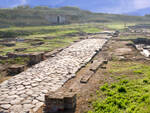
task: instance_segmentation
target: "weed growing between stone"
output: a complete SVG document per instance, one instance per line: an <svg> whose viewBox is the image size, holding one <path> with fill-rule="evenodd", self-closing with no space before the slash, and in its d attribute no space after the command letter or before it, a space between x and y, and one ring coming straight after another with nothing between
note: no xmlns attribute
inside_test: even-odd
<svg viewBox="0 0 150 113"><path fill-rule="evenodd" d="M138 65L140 64L136 64L133 66L128 68L132 70L135 75L144 77L137 79L121 78L119 82L113 83L109 85L107 83L100 87L100 88L97 95L100 96L97 100L93 102L92 107L93 105L93 110L92 110L87 113L149 113L150 109L150 67L147 65L142 65L144 64ZM123 71L125 70L121 70L119 71Z"/></svg>

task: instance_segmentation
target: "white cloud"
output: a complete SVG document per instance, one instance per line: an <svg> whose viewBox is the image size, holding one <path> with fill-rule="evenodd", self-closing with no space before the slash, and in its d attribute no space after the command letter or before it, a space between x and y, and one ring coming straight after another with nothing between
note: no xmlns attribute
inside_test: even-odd
<svg viewBox="0 0 150 113"><path fill-rule="evenodd" d="M14 8L13 7L21 6L22 5L26 5L28 3L27 0L18 0L18 1L10 6L10 7Z"/></svg>
<svg viewBox="0 0 150 113"><path fill-rule="evenodd" d="M103 12L112 13L117 13L121 14L126 13L133 11L135 11L136 10L134 4L133 3L135 2L132 2L136 0L118 0L120 1L116 1L116 4L111 6L112 7L105 7L103 8ZM101 7L100 10L98 11L101 11Z"/></svg>
<svg viewBox="0 0 150 113"><path fill-rule="evenodd" d="M145 8L150 7L150 0L133 0L133 4L135 9L141 9Z"/></svg>
<svg viewBox="0 0 150 113"><path fill-rule="evenodd" d="M27 0L20 0L20 4L23 5L27 4Z"/></svg>
<svg viewBox="0 0 150 113"><path fill-rule="evenodd" d="M120 13L126 13L135 11L141 9L150 7L150 0L120 0L119 5L120 6L115 6L112 8L106 8L107 10L106 9L107 12Z"/></svg>

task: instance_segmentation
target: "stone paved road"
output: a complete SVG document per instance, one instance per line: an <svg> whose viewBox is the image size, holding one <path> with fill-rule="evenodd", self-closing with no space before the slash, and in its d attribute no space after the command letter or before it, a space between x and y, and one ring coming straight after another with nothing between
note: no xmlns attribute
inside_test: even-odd
<svg viewBox="0 0 150 113"><path fill-rule="evenodd" d="M104 44L107 40L105 39L87 39L82 41L81 41L74 44L65 49L54 57L41 62L41 63L37 64L31 68L28 69L24 72L23 72L0 84L0 113L26 113L32 109L33 112L37 110L44 102L44 95L49 91L54 91L61 87L66 81L75 76L75 74L81 66L85 65L96 53L96 49L97 50L101 49Z"/></svg>

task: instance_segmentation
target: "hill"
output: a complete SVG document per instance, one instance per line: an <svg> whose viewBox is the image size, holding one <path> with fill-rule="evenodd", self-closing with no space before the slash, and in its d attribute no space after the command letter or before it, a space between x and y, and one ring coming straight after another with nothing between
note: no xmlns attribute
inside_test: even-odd
<svg viewBox="0 0 150 113"><path fill-rule="evenodd" d="M14 26L33 26L48 25L59 24L78 23L83 22L81 23L94 22L103 22L101 23L108 22L129 22L144 21L149 21L150 19L146 17L134 16L117 15L111 14L95 13L89 12L91 11L82 10L78 8L74 7L65 7L57 8L41 7L37 7L31 8L28 6L21 6L16 8L10 9L0 9L0 26L1 28L5 27Z"/></svg>
<svg viewBox="0 0 150 113"><path fill-rule="evenodd" d="M133 12L128 13L129 15L142 16L147 15L145 14L150 14L150 7L148 8L141 9Z"/></svg>

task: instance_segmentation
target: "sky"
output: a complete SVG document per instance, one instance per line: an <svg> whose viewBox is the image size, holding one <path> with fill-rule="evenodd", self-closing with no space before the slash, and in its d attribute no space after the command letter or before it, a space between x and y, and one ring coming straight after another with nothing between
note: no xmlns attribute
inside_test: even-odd
<svg viewBox="0 0 150 113"><path fill-rule="evenodd" d="M150 7L150 0L0 0L0 8L10 8L15 7L21 5L39 6L59 7L64 6L71 6L80 7L78 8L89 10L95 12L115 13L119 14L131 12L141 9L148 8Z"/></svg>

